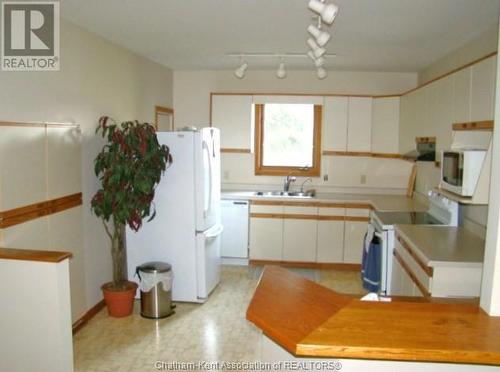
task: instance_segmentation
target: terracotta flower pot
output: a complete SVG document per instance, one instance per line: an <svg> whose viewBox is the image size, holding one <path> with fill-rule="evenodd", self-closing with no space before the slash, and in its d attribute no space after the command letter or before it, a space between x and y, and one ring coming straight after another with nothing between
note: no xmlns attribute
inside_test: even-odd
<svg viewBox="0 0 500 372"><path fill-rule="evenodd" d="M103 292L104 299L108 310L108 314L113 317L123 317L131 315L133 311L134 299L136 291L138 285L133 282L127 282L126 289L121 291L111 290L110 288L113 283L108 283L104 284L101 288Z"/></svg>

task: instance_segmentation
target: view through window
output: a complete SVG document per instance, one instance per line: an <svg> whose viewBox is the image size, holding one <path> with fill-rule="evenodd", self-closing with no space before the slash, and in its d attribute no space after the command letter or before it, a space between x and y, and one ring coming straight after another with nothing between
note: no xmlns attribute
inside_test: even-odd
<svg viewBox="0 0 500 372"><path fill-rule="evenodd" d="M313 104L297 104L272 103L255 105L256 133L255 139L256 151L256 174L286 175L292 172L299 175L319 175L321 127L321 107Z"/></svg>
<svg viewBox="0 0 500 372"><path fill-rule="evenodd" d="M312 167L313 163L314 112L314 105L310 104L266 104L264 112L263 139L263 166L281 166Z"/></svg>

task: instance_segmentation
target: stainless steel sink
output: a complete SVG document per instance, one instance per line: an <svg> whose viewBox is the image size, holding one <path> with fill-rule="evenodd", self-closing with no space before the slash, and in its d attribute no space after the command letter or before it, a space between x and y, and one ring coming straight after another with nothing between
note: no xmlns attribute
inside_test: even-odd
<svg viewBox="0 0 500 372"><path fill-rule="evenodd" d="M315 192L314 191L302 192L295 192L273 191L258 191L254 194L257 196L279 197L296 197L311 198L315 196Z"/></svg>

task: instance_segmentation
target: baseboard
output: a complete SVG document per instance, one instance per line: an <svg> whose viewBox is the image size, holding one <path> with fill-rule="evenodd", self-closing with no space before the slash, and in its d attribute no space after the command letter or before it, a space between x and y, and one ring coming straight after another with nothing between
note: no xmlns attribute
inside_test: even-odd
<svg viewBox="0 0 500 372"><path fill-rule="evenodd" d="M271 265L275 265L285 267L299 268L322 269L329 269L347 271L361 271L361 264L339 263L327 263L305 262L284 261L262 260L250 260L248 264L256 266Z"/></svg>
<svg viewBox="0 0 500 372"><path fill-rule="evenodd" d="M74 323L72 327L73 335L75 334L89 321L101 310L105 307L105 303L104 299L100 301L90 309L79 319Z"/></svg>

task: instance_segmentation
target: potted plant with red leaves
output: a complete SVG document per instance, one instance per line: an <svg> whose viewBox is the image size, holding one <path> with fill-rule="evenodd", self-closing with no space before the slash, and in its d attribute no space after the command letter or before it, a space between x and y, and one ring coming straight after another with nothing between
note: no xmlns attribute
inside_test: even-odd
<svg viewBox="0 0 500 372"><path fill-rule="evenodd" d="M131 315L133 308L133 302L137 285L127 280L125 268L125 228L127 224L132 230L137 231L141 228L144 219L152 220L155 216L153 201L155 190L164 172L173 161L168 146L158 144L155 130L152 125L135 121L127 121L118 125L113 119L105 116L100 118L96 133L100 133L107 142L94 161L95 173L101 183L101 187L93 197L91 201L91 208L94 214L102 219L105 230L111 241L111 252L113 264L113 281L103 285L102 289L109 314L116 317Z"/></svg>

